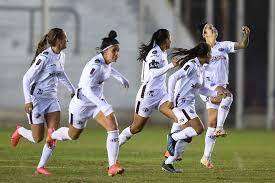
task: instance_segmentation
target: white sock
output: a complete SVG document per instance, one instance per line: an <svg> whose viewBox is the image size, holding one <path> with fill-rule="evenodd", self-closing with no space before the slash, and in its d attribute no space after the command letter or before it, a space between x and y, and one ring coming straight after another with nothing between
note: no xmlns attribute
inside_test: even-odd
<svg viewBox="0 0 275 183"><path fill-rule="evenodd" d="M133 135L130 130L130 127L125 128L120 134L119 137L119 146L121 146L127 142Z"/></svg>
<svg viewBox="0 0 275 183"><path fill-rule="evenodd" d="M108 156L109 166L110 167L115 164L116 164L117 158L118 158L119 148L119 131L117 130L113 130L115 131L108 131L107 134L108 132L106 144Z"/></svg>
<svg viewBox="0 0 275 183"><path fill-rule="evenodd" d="M55 147L54 146L50 147L49 148L47 143L46 143L43 148L42 154L38 165L37 168L44 167L45 167L49 159L50 158Z"/></svg>
<svg viewBox="0 0 275 183"><path fill-rule="evenodd" d="M18 132L21 136L25 138L31 142L35 143L35 141L32 134L32 131L27 129L23 127L19 127L21 128L18 128Z"/></svg>
<svg viewBox="0 0 275 183"><path fill-rule="evenodd" d="M216 141L216 137L214 136L215 128L208 127L205 137L205 142L204 157L205 158L209 160L211 157L212 152Z"/></svg>
<svg viewBox="0 0 275 183"><path fill-rule="evenodd" d="M230 109L230 107L233 101L233 97L227 97L223 99L222 100L220 104L218 109L217 124L217 129L223 129L224 123L226 119Z"/></svg>
<svg viewBox="0 0 275 183"><path fill-rule="evenodd" d="M54 139L63 141L68 140L72 140L68 133L69 129L68 127L62 127L58 129L52 133L51 138Z"/></svg>
<svg viewBox="0 0 275 183"><path fill-rule="evenodd" d="M191 127L188 127L184 129L179 132L172 134L172 138L176 141L185 139L191 137L198 135L196 131Z"/></svg>
<svg viewBox="0 0 275 183"><path fill-rule="evenodd" d="M175 146L175 149L174 156L170 156L166 159L165 164L173 164L174 160L175 162L177 158L181 156L181 155L186 149L188 143L183 140L178 140Z"/></svg>
<svg viewBox="0 0 275 183"><path fill-rule="evenodd" d="M181 130L181 125L178 123L173 123L172 127L171 128L171 133L173 133L177 131L181 131L182 129Z"/></svg>

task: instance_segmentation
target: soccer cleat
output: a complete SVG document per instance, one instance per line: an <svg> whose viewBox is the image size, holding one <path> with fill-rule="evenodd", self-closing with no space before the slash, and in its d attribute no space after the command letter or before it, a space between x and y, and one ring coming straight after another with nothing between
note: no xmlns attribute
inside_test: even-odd
<svg viewBox="0 0 275 183"><path fill-rule="evenodd" d="M176 169L174 168L172 164L165 164L165 160L162 165L162 170L170 173L182 173L182 170Z"/></svg>
<svg viewBox="0 0 275 183"><path fill-rule="evenodd" d="M12 147L16 147L19 141L22 136L19 134L18 129L22 126L17 125L16 128L16 129L13 133L11 137L11 143Z"/></svg>
<svg viewBox="0 0 275 183"><path fill-rule="evenodd" d="M171 156L169 152L167 150L164 155L165 158L167 158ZM181 161L182 159L183 158L179 157L175 160L177 161Z"/></svg>
<svg viewBox="0 0 275 183"><path fill-rule="evenodd" d="M51 174L47 168L45 167L39 167L41 168L37 168L35 172L37 174L42 174L47 176L51 175Z"/></svg>
<svg viewBox="0 0 275 183"><path fill-rule="evenodd" d="M202 157L200 161L201 164L205 166L205 167L209 169L213 169L214 167L214 166L211 161L203 157Z"/></svg>
<svg viewBox="0 0 275 183"><path fill-rule="evenodd" d="M48 131L47 137L46 141L49 147L57 146L56 145L56 140L51 138L52 133L56 130L53 128L49 128Z"/></svg>
<svg viewBox="0 0 275 183"><path fill-rule="evenodd" d="M108 174L109 176L113 176L119 174L124 174L122 173L126 170L123 168L118 164L116 164L112 165L112 166L108 168Z"/></svg>
<svg viewBox="0 0 275 183"><path fill-rule="evenodd" d="M172 157L174 154L176 142L172 137L172 133L171 133L167 135L167 150Z"/></svg>
<svg viewBox="0 0 275 183"><path fill-rule="evenodd" d="M214 136L217 137L226 137L227 135L227 134L224 129L216 129L214 133Z"/></svg>

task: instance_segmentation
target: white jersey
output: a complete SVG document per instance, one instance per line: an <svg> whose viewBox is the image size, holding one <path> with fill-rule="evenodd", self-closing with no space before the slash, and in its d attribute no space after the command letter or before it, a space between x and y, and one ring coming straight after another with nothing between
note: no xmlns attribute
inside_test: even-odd
<svg viewBox="0 0 275 183"><path fill-rule="evenodd" d="M167 53L162 51L158 45L156 45L153 49L152 48L146 57L146 58L143 62L143 66L142 70L141 81L144 89L143 93L150 91L159 90L165 90L166 92L166 72L170 69L174 67L172 63L168 64L167 55Z"/></svg>
<svg viewBox="0 0 275 183"><path fill-rule="evenodd" d="M124 76L117 71L111 66L113 64L106 64L106 63L101 53L91 59L85 66L82 72L78 86L80 90L78 90L77 95L83 95L79 97L82 101L86 103L85 105L96 105L101 109L108 106L106 106L106 102L105 102L100 99L104 98L103 93L103 86L105 81L111 76L112 76L116 79L123 84L124 81L127 80Z"/></svg>
<svg viewBox="0 0 275 183"><path fill-rule="evenodd" d="M208 88L204 87L204 67L202 66L197 58L190 60L184 64L184 66L176 72L169 77L168 88L169 101L173 102L174 100L177 107L179 102L183 100L185 104L194 104L195 99L195 95L197 92L204 95L211 96L216 96L217 92L215 91L209 90Z"/></svg>
<svg viewBox="0 0 275 183"><path fill-rule="evenodd" d="M210 88L211 86L218 85L224 85L228 84L229 64L229 60L228 53L232 53L235 52L234 48L235 42L228 41L225 41L221 42L216 42L214 46L211 50L211 59L209 63L206 67L205 78L206 86Z"/></svg>
<svg viewBox="0 0 275 183"><path fill-rule="evenodd" d="M31 66L26 73L23 78L23 88L25 100L25 103L29 103L32 102L32 97L37 98L57 98L57 89L58 81L61 81L68 89L71 93L75 93L75 88L69 80L65 72L64 71L65 55L62 51L58 54L55 54L50 47L49 47L37 56L34 63Z"/></svg>

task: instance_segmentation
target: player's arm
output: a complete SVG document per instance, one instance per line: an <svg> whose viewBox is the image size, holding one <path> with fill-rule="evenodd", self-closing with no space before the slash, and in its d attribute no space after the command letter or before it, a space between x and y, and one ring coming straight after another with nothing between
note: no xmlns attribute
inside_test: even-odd
<svg viewBox="0 0 275 183"><path fill-rule="evenodd" d="M125 88L129 88L129 81L119 72L115 69L113 68L111 68L111 76L121 83Z"/></svg>
<svg viewBox="0 0 275 183"><path fill-rule="evenodd" d="M249 43L249 40L250 30L247 26L243 26L242 29L242 36L240 41L239 41L234 44L234 48L235 50L247 48Z"/></svg>
<svg viewBox="0 0 275 183"><path fill-rule="evenodd" d="M92 88L97 81L98 83L97 79L99 75L100 66L96 65L91 65L93 66L85 71L90 73L86 73L87 77L85 79L82 89L83 94L92 102L98 106L101 110L102 111L107 108L112 107L108 104L107 104L104 102L98 97L93 93Z"/></svg>
<svg viewBox="0 0 275 183"><path fill-rule="evenodd" d="M154 56L150 59L149 66L150 73L153 79L154 78L158 77L166 73L169 69L173 68L178 64L176 59L173 59L172 62L161 68L159 68L159 63L160 65L161 60L160 56L156 56L158 55Z"/></svg>
<svg viewBox="0 0 275 183"><path fill-rule="evenodd" d="M168 91L169 101L172 102L174 98L175 88L176 82L180 79L184 77L188 77L188 76L192 71L194 67L195 66L189 63L186 63L183 67L169 77L168 84Z"/></svg>
<svg viewBox="0 0 275 183"><path fill-rule="evenodd" d="M42 56L38 56L35 61L28 70L25 74L23 78L23 89L25 101L25 104L30 103L31 103L31 94L32 96L31 90L31 86L30 86L33 81L37 79L36 78L40 72L43 68L44 65L46 61L46 57Z"/></svg>
<svg viewBox="0 0 275 183"><path fill-rule="evenodd" d="M64 70L63 70L59 76L58 74L58 79L61 81L64 86L66 86L66 88L70 91L72 96L75 94L75 88L68 78Z"/></svg>

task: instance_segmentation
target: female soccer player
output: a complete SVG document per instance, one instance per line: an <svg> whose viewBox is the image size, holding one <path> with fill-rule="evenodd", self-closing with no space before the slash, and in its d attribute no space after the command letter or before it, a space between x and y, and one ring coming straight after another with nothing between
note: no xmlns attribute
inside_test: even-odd
<svg viewBox="0 0 275 183"><path fill-rule="evenodd" d="M50 131L48 134L47 142L51 142L54 140L77 140L85 127L86 123L89 118L94 118L100 125L106 129L108 135L106 144L109 163L108 175L113 176L117 174L122 174L125 170L117 163L117 159L119 152L119 144L118 140L119 132L116 117L111 105L104 99L103 90L103 85L106 80L108 80L111 75L120 82L121 82L126 89L130 86L128 80L112 67L112 62L116 62L119 56L119 43L116 38L118 34L112 30L107 37L104 38L100 47L100 53L91 59L84 68L80 78L76 95L72 99L69 106L69 123L70 123L69 127L62 127L55 131Z"/></svg>
<svg viewBox="0 0 275 183"><path fill-rule="evenodd" d="M177 65L177 61L173 60L169 65L168 63L166 50L170 48L171 44L171 39L169 31L165 29L159 29L153 34L151 39L148 45L142 44L139 50L139 55L138 60L142 62L143 64L141 79L142 84L137 94L136 99L135 112L133 121L131 125L123 130L119 136L119 142L120 146L127 142L133 135L141 131L154 110L157 109L166 116L176 122L177 121L176 117L171 110L168 105L168 98L165 80L166 80L166 72Z"/></svg>
<svg viewBox="0 0 275 183"><path fill-rule="evenodd" d="M75 90L64 71L65 54L61 51L66 48L67 36L63 30L59 28L53 28L46 34L38 44L35 56L30 67L23 78L23 86L25 101L25 109L29 122L31 125L31 130L27 130L25 127L18 126L11 138L11 146L16 147L21 137L23 137L32 142L37 143L43 140L44 136L44 122L46 122L48 129L53 128L58 128L60 121L60 108L59 101L57 97L57 87L59 79L68 89L74 96ZM41 174L48 175L52 174L45 167L47 162L51 155L55 147L55 142L47 143L44 146L41 158L36 170L36 173Z"/></svg>
<svg viewBox="0 0 275 183"><path fill-rule="evenodd" d="M162 168L164 170L173 173L177 173L181 171L174 169L173 163L180 155L183 149L182 145L184 145L182 141L187 141L191 142L192 137L196 136L200 134L204 131L204 127L195 110L195 94L199 93L206 96L214 96L222 98L223 94L223 91L214 91L204 87L204 71L203 64L208 63L211 57L211 50L210 46L206 43L200 43L195 47L189 50L181 49L178 51L173 52L173 56L185 56L179 60L183 66L182 68L173 74L169 78L168 87L169 101L171 104L171 106L174 106L173 111L177 118L179 124L183 130L177 131L168 135L168 144L167 149L170 155L163 163Z"/></svg>
<svg viewBox="0 0 275 183"><path fill-rule="evenodd" d="M206 68L205 79L206 88L207 87L213 90L223 91L228 96L222 99L215 97L202 97L203 100L206 101L206 105L208 116L208 127L205 138L205 145L204 154L200 162L207 168L212 168L214 167L211 161L211 156L215 143L217 137L222 136L222 137L226 136L226 132L223 128L225 120L229 112L230 107L233 101L233 95L226 87L228 84L229 60L228 53L232 53L239 49L243 49L247 47L249 42L249 38L250 30L247 26L242 26L242 36L239 42L224 41L220 42L217 41L218 32L216 28L210 23L202 24L202 36L206 43L207 43L211 46L211 50L212 56L210 62Z"/></svg>

